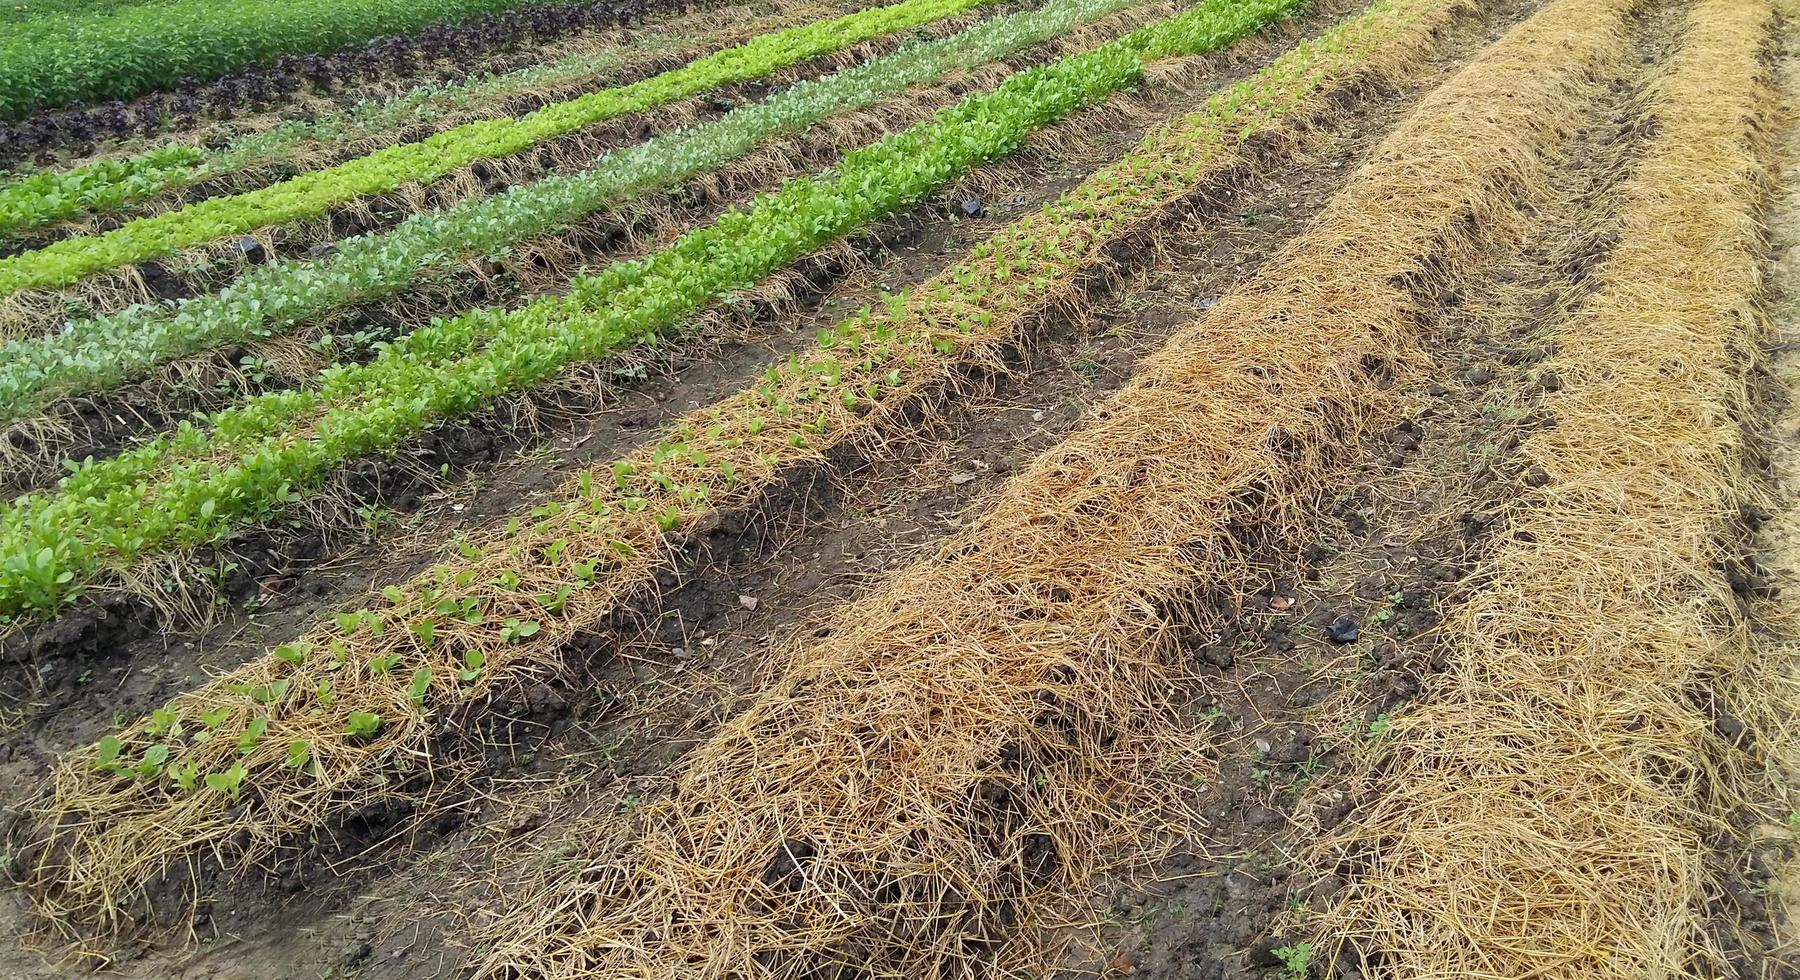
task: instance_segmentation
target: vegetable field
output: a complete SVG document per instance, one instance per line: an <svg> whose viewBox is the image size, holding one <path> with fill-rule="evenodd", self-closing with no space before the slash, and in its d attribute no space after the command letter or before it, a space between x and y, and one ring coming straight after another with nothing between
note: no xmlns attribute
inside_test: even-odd
<svg viewBox="0 0 1800 980"><path fill-rule="evenodd" d="M1800 292L1800 9L1787 0L821 0L798 4L127 0L21 0L0 15L0 564L0 765L7 904L0 974L19 977L950 978L1777 980L1800 975L1787 901L1800 901L1800 649L1794 644L1800 490L1793 339Z"/></svg>

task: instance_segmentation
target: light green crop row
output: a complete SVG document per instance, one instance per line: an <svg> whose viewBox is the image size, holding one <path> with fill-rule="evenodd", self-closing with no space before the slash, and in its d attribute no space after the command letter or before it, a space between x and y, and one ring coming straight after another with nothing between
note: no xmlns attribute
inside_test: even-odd
<svg viewBox="0 0 1800 980"><path fill-rule="evenodd" d="M62 287L94 272L142 261L253 229L323 214L335 204L391 191L409 182L434 180L479 160L505 156L594 124L684 98L730 82L760 77L787 66L877 37L965 12L995 0L904 0L898 3L768 34L647 79L549 105L517 119L484 120L468 123L413 143L392 146L344 163L240 194L203 200L169 213L136 219L104 234L61 240L45 247L0 260L0 297L25 289Z"/></svg>
<svg viewBox="0 0 1800 980"><path fill-rule="evenodd" d="M984 21L948 38L913 44L885 57L814 80L803 81L761 102L739 107L718 120L607 154L586 172L552 176L438 211L415 215L393 229L347 240L321 261L279 261L250 270L221 291L171 305L137 306L106 317L71 322L56 334L22 338L0 347L0 422L27 418L51 400L95 392L175 358L264 338L322 315L403 292L431 272L456 268L467 256L498 255L520 242L565 229L600 209L714 170L781 135L802 132L825 117L852 112L953 71L1000 59L1142 0L1054 0L1043 7Z"/></svg>
<svg viewBox="0 0 1800 980"><path fill-rule="evenodd" d="M1238 159L1240 141L1274 126L1325 88L1340 85L1399 32L1445 6L1444 0L1379 0L1368 11L1291 50L1251 77L1214 95L1199 112L1155 128L1124 158L975 247L966 259L906 295L894 296L821 333L816 347L769 369L753 387L686 416L628 458L584 470L551 500L406 583L387 587L377 602L328 616L305 634L59 762L55 791L37 833L73 826L56 858L27 871L29 891L47 907L103 921L139 882L210 847L228 848L228 860L280 843L351 802L401 790L391 767L438 757L456 742L437 738L444 717L460 717L498 686L556 669L559 648L675 560L664 536L715 512L749 507L794 467L871 431L905 423L897 409L930 385L1024 337L1034 311L1107 262L1111 246L1199 187L1220 178ZM1229 0L1200 7L1216 14Z"/></svg>
<svg viewBox="0 0 1800 980"><path fill-rule="evenodd" d="M68 171L42 171L0 183L0 237L83 214L109 211L169 187L187 183L203 174L207 153L193 147L177 145L159 148L121 160L109 160Z"/></svg>
<svg viewBox="0 0 1800 980"><path fill-rule="evenodd" d="M755 282L832 240L916 203L975 167L1016 151L1030 134L1139 80L1148 61L1218 49L1294 8L1301 0L1206 0L1197 7L1088 52L1010 76L995 91L966 98L929 121L846 155L835 173L789 183L644 259L615 263L596 275L577 277L568 293L511 310L475 310L422 328L386 346L371 363L326 369L316 389L269 393L213 416L210 432L190 425L132 452L79 468L55 494L22 496L0 513L0 616L57 609L108 561L125 561L173 546L215 540L239 522L267 514L319 482L346 459L391 448L432 424L480 411L500 396L548 381L571 364L593 361L630 346L652 342L711 301Z"/></svg>

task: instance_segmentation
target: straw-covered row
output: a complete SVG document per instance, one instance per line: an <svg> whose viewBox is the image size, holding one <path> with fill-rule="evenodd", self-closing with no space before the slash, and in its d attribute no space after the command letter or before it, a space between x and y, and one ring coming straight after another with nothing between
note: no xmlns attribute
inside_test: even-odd
<svg viewBox="0 0 1800 980"><path fill-rule="evenodd" d="M657 574L683 562L683 534L732 524L784 481L839 447L870 446L931 408L973 366L998 366L1003 349L1026 340L1043 310L1077 306L1085 288L1108 268L1117 249L1249 164L1240 140L1334 114L1333 97L1410 63L1448 12L1435 0L1385 0L1211 98L1202 111L1153 130L1136 149L1053 204L1003 230L944 275L822 334L818 350L771 369L756 388L690 415L638 454L581 475L514 532L472 544L453 560L388 591L373 607L353 609L107 739L66 756L24 846L32 895L51 917L116 928L136 908L145 885L182 862L212 859L246 869L295 835L380 798L416 791L420 773L453 770L466 753L454 733L479 720L484 707L530 678L561 674L567 642L601 627L622 605L655 593Z"/></svg>
<svg viewBox="0 0 1800 980"><path fill-rule="evenodd" d="M1767 0L1698 0L1663 76L1652 83L1640 130L1654 134L1633 174L1616 191L1616 246L1590 277L1588 301L1550 333L1561 352L1543 365L1563 386L1542 403L1557 423L1523 443L1520 458L1549 476L1547 485L1525 490L1508 516L1505 542L1479 569L1477 592L1443 626L1450 669L1427 685L1418 712L1392 720L1394 748L1376 772L1371 801L1335 842L1332 860L1358 872L1324 929L1382 977L1710 978L1734 972L1709 935L1709 901L1719 890L1705 868L1709 842L1724 836L1739 799L1755 799L1752 757L1723 737L1719 717L1743 718L1756 730L1771 714L1759 691L1735 680L1748 669L1745 616L1724 573L1742 542L1738 506L1757 495L1744 433L1760 328L1757 209L1766 178L1757 145L1771 105L1760 57L1773 17Z"/></svg>
<svg viewBox="0 0 1800 980"><path fill-rule="evenodd" d="M1422 375L1421 319L1438 288L1525 225L1518 210L1594 94L1588 73L1619 36L1626 3L1559 0L1425 99L1307 231L1202 319L1181 329L1081 430L1008 483L970 528L838 613L797 650L783 677L685 761L674 791L647 811L641 844L624 859L603 860L483 939L496 942L485 977L815 977L821 963L868 977L1043 973L1037 924L1067 920L1093 871L1185 818L1186 780L1205 764L1170 692L1182 671L1179 638L1223 623L1271 550L1289 549L1312 529L1327 486L1350 473L1363 436L1393 423L1403 386Z"/></svg>
<svg viewBox="0 0 1800 980"><path fill-rule="evenodd" d="M270 515L317 486L349 459L394 448L434 424L475 415L505 396L552 383L566 371L706 324L694 316L734 290L748 289L834 242L914 206L949 184L1021 150L1030 137L1087 108L1097 111L1144 77L1148 66L1223 50L1294 9L1301 0L1204 0L1192 8L1086 51L1013 74L990 91L973 94L923 122L843 155L836 167L810 179L790 181L641 259L619 261L571 281L569 290L510 309L476 309L434 321L387 344L368 363L332 365L311 387L266 393L208 417L209 428L188 424L139 448L76 468L53 493L21 496L0 510L0 621L55 612L96 576L177 549L216 541L245 520Z"/></svg>

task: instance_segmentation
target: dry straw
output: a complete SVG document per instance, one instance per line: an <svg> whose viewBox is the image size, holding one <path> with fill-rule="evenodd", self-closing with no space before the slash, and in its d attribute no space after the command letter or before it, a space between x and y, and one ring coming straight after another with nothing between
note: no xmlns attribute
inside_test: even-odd
<svg viewBox="0 0 1800 980"><path fill-rule="evenodd" d="M1203 319L1182 329L1083 429L1010 482L968 530L831 618L823 638L797 645L783 677L688 759L674 792L646 815L643 842L626 860L599 863L496 929L481 976L668 978L1011 975L1044 966L1041 926L1058 921L1094 873L1167 827L1188 825L1185 783L1207 769L1169 694L1181 675L1176 639L1229 617L1238 588L1256 579L1256 561L1305 535L1324 484L1345 474L1363 436L1395 417L1395 384L1419 373L1419 313L1436 284L1525 223L1515 208L1545 176L1547 150L1565 141L1590 94L1589 72L1619 45L1626 4L1563 0L1427 98L1309 230Z"/></svg>
<svg viewBox="0 0 1800 980"><path fill-rule="evenodd" d="M1756 210L1765 181L1758 145L1767 105L1760 54L1772 17L1763 0L1699 0L1667 70L1652 86L1643 131L1654 134L1634 174L1617 189L1617 245L1593 277L1590 299L1554 332L1562 353L1545 365L1565 386L1543 403L1558 423L1527 441L1520 457L1549 475L1548 485L1525 492L1511 512L1507 540L1481 568L1478 591L1444 626L1451 668L1426 688L1424 709L1393 724L1398 741L1376 777L1373 799L1335 843L1334 858L1353 880L1325 927L1370 976L1405 978L1549 977L1636 980L1715 977L1730 970L1708 937L1707 904L1718 888L1705 869L1707 846L1754 787L1751 755L1719 738L1714 712L1730 711L1757 724L1772 715L1759 690L1729 683L1746 665L1746 624L1722 571L1741 542L1737 506L1755 494L1743 432L1759 330ZM1735 692L1718 704L1721 684Z"/></svg>
<svg viewBox="0 0 1800 980"><path fill-rule="evenodd" d="M560 495L569 505L506 535L480 541L479 555L446 564L374 604L385 631L322 625L305 637L318 649L341 648L343 668L326 656L257 661L170 704L174 716L189 720L222 712L212 740L182 743L167 762L217 773L241 757L253 777L243 802L232 806L218 793L182 794L161 784L96 772L92 747L68 754L56 767L54 788L29 825L21 857L38 910L68 928L126 929L143 909L145 886L165 875L179 888L184 866L252 867L298 836L381 800L411 795L466 760L489 703L535 678L563 675L565 652L603 644L613 615L657 591L659 579L682 565L681 540L664 536L654 517L673 507L699 542L709 529L744 522L795 473L845 448L868 452L963 390L972 369L1003 370L1006 350L1027 342L1047 311L1072 311L1141 235L1221 191L1255 159L1238 140L1252 132L1273 136L1339 112L1351 84L1377 85L1420 59L1449 10L1436 0L1384 3L1330 33L1331 45L1303 45L1196 114L1155 130L1129 155L1056 203L998 233L967 262L862 323L865 348L885 351L866 368L848 355L845 334L763 385L688 416L667 439L685 441L684 451L661 457L652 447L635 454L632 487L647 503L594 515L578 481ZM451 678L469 650L485 653L486 664L472 685L431 685L423 711L409 703L407 670L429 664L438 678ZM533 597L568 583L572 563L601 555L590 587L574 591L553 616L534 608ZM349 710L379 711L385 722L375 739L341 737ZM141 721L121 733L123 758L134 762L161 738ZM482 603L483 624L444 621L433 609L443 599ZM540 621L540 633L510 643L497 639L494 627L508 617ZM313 766L304 773L281 766L282 748L295 738L311 744ZM268 729L247 754L235 751L237 735L255 717L269 718ZM821 371L842 370L838 390L858 398L819 397ZM400 669L377 675L363 668L372 658L399 653ZM604 466L584 476L609 500L614 473ZM436 645L420 650L413 627L436 620ZM307 695L327 679L335 686L330 707ZM244 691L269 692L280 683L288 693L267 705ZM1012 712L1022 703L1009 692L986 710ZM806 413L771 414L771 404L806 404Z"/></svg>

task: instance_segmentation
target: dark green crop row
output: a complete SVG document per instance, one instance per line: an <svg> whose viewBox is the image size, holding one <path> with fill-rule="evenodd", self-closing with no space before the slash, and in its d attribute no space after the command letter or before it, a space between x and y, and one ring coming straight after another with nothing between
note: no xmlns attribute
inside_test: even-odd
<svg viewBox="0 0 1800 980"><path fill-rule="evenodd" d="M152 89L170 86L186 77L210 78L284 55L330 50L380 35L408 33L427 26L527 5L531 0L313 0L178 0L99 13L44 16L19 23L0 44L0 118L18 118L37 108L93 100L129 98Z"/></svg>

